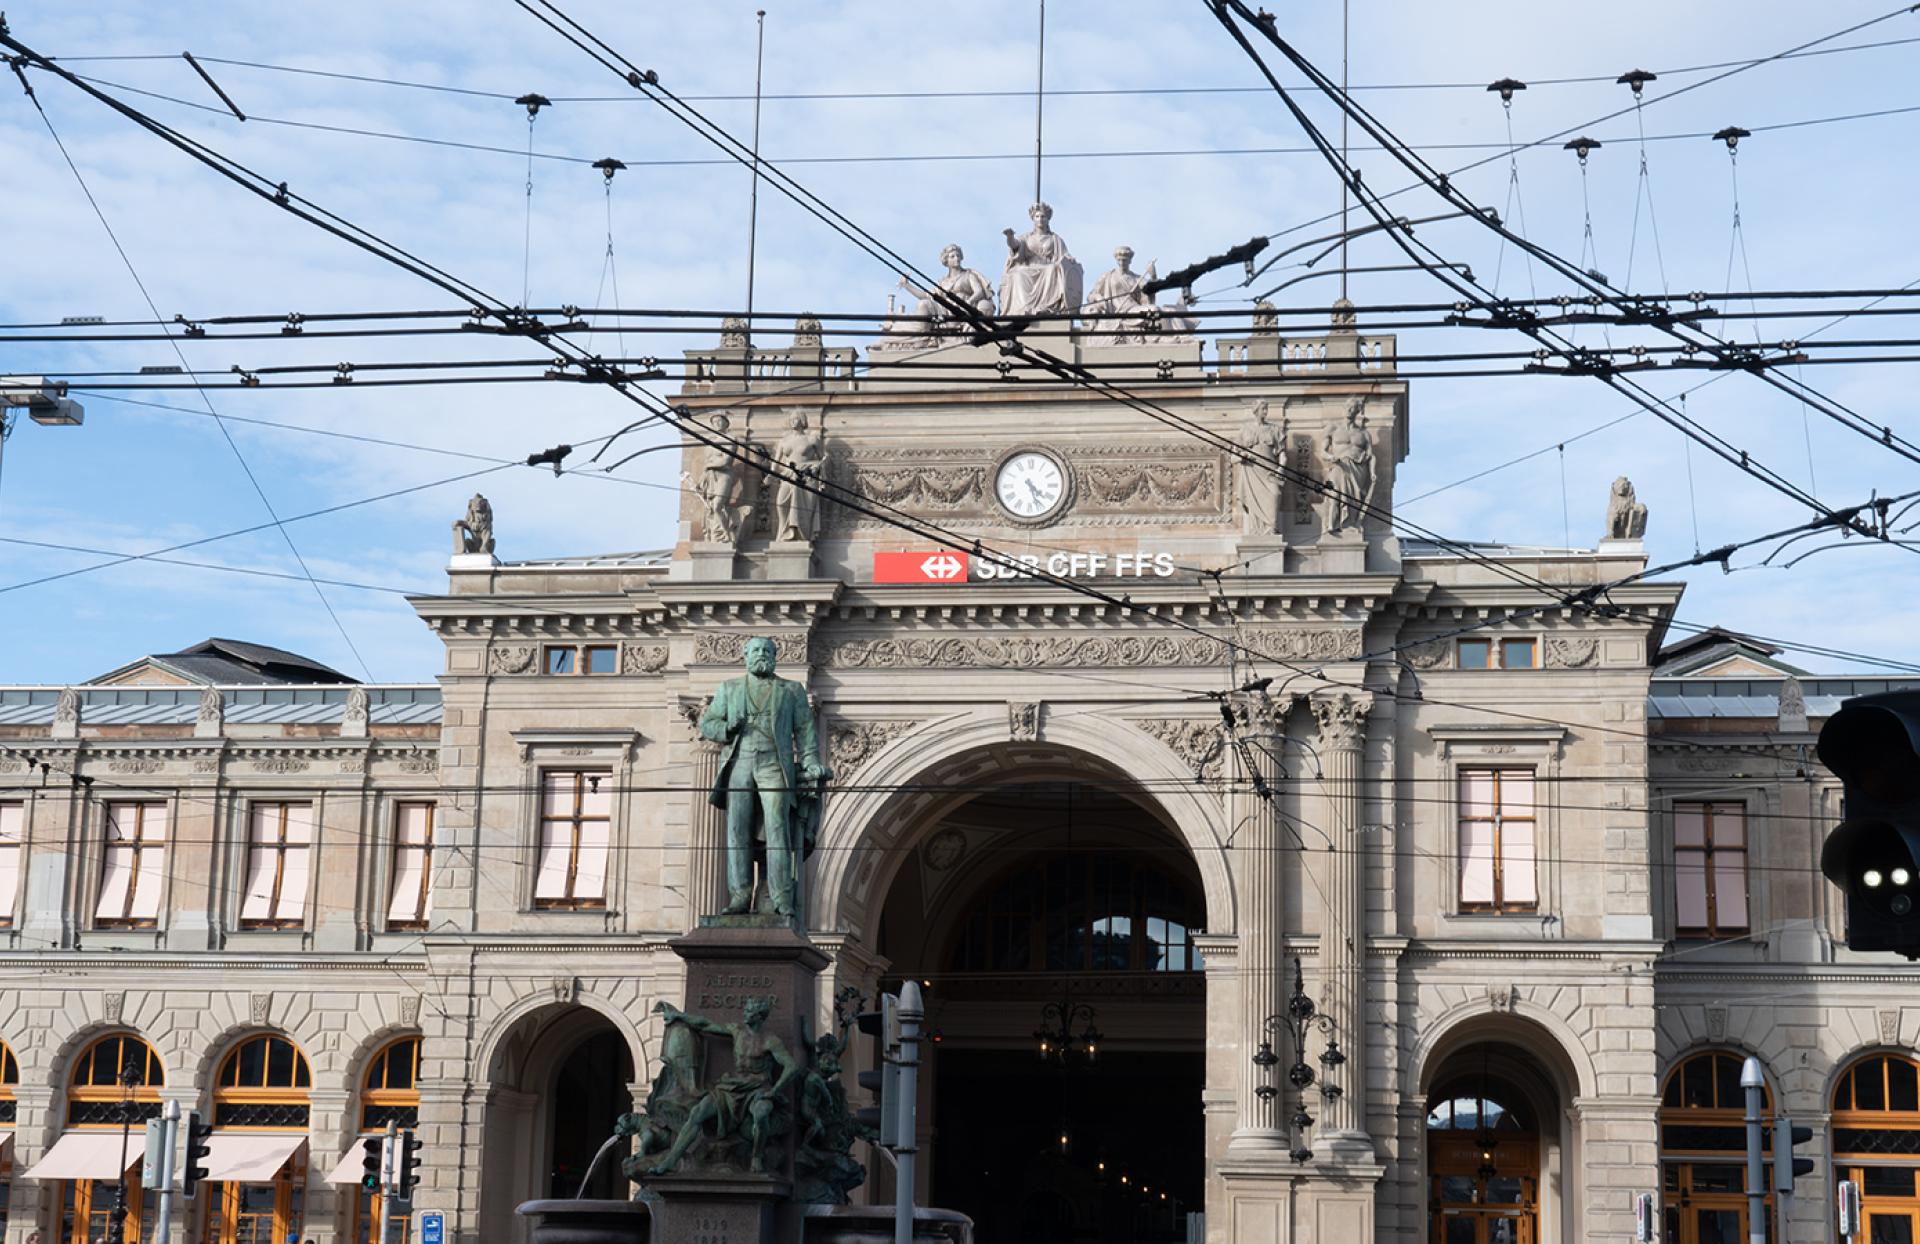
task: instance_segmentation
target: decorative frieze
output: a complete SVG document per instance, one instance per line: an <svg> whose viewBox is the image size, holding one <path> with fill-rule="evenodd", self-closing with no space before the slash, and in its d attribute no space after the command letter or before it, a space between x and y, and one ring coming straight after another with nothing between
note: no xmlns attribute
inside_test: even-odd
<svg viewBox="0 0 1920 1244"><path fill-rule="evenodd" d="M742 661L746 642L755 637L751 632L702 634L696 638L694 664L737 664ZM804 666L808 664L808 646L806 637L801 634L782 634L771 636L775 644L777 663L792 666Z"/></svg>
<svg viewBox="0 0 1920 1244"><path fill-rule="evenodd" d="M1564 637L1555 636L1545 639L1545 664L1550 667L1565 668L1588 668L1598 663L1599 645L1597 638L1581 636Z"/></svg>
<svg viewBox="0 0 1920 1244"><path fill-rule="evenodd" d="M1451 641L1444 639L1435 639L1409 646L1402 651L1402 656L1406 663L1420 670L1438 669L1449 664L1453 648Z"/></svg>
<svg viewBox="0 0 1920 1244"><path fill-rule="evenodd" d="M645 675L658 674L664 670L668 661L668 646L663 643L626 643L621 649L621 673L627 675Z"/></svg>
<svg viewBox="0 0 1920 1244"><path fill-rule="evenodd" d="M903 721L864 721L852 722L835 720L827 732L828 766L842 783L889 743L912 727L914 723Z"/></svg>
<svg viewBox="0 0 1920 1244"><path fill-rule="evenodd" d="M534 667L538 648L530 643L494 646L489 655L489 672L496 674L519 674L531 672Z"/></svg>
<svg viewBox="0 0 1920 1244"><path fill-rule="evenodd" d="M1210 719L1178 719L1156 718L1137 720L1134 724L1163 743L1186 763L1196 777L1206 782L1217 781L1223 774L1226 741L1224 731L1218 722Z"/></svg>
<svg viewBox="0 0 1920 1244"><path fill-rule="evenodd" d="M1153 636L981 634L905 639L846 640L816 644L814 664L827 668L995 668L1196 666L1220 664L1226 654L1226 641L1205 636ZM1354 659L1362 654L1359 628L1316 629L1273 628L1248 631L1240 639L1241 646L1271 659L1326 660Z"/></svg>

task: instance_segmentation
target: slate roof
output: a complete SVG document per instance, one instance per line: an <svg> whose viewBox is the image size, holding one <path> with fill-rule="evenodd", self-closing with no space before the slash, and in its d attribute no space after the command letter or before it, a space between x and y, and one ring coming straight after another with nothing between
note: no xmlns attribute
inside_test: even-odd
<svg viewBox="0 0 1920 1244"><path fill-rule="evenodd" d="M267 645L215 637L174 653L150 655L97 676L92 682L102 682L149 663L199 685L282 684L352 684L358 680L302 655Z"/></svg>

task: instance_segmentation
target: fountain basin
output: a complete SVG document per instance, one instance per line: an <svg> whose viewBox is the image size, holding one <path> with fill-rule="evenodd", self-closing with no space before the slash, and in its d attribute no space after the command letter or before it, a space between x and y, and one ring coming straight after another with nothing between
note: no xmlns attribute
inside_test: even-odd
<svg viewBox="0 0 1920 1244"><path fill-rule="evenodd" d="M895 1212L892 1206L843 1205L809 1207L806 1213L804 1236L806 1244L892 1244L895 1239ZM913 1244L973 1244L972 1220L955 1211L921 1206L914 1209Z"/></svg>
<svg viewBox="0 0 1920 1244"><path fill-rule="evenodd" d="M651 1216L646 1203L629 1200L545 1199L524 1202L517 1209L517 1214L534 1219L530 1244L649 1244Z"/></svg>

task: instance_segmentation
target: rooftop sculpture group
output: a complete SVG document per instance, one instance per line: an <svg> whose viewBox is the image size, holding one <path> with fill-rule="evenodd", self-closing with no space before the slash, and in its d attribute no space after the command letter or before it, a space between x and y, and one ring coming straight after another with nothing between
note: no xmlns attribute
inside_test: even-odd
<svg viewBox="0 0 1920 1244"><path fill-rule="evenodd" d="M1114 252L1116 267L1099 278L1083 298L1083 270L1062 236L1052 231L1053 208L1042 202L1029 208L1030 230L1023 234L1002 230L1008 251L995 302L994 287L978 272L964 267L964 253L957 243L944 247L940 257L946 272L932 291L903 277L899 286L914 297L913 313L890 318L880 348L921 348L970 330L974 317L1017 319L1041 316L1077 316L1083 342L1106 345L1189 338L1196 327L1184 291L1178 303L1158 306L1144 290L1156 271L1150 262L1144 276L1132 271L1133 249L1123 245Z"/></svg>

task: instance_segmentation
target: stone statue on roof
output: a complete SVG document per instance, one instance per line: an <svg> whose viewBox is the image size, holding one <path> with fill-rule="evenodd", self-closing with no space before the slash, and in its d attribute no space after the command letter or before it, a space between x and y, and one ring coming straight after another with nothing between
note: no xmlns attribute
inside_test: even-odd
<svg viewBox="0 0 1920 1244"><path fill-rule="evenodd" d="M1051 231L1052 208L1042 201L1028 209L1032 227L1025 235L1016 235L1011 228L1003 230L1009 252L1000 288L999 313L1003 316L1028 316L1074 312L1081 304L1083 273L1061 236Z"/></svg>
<svg viewBox="0 0 1920 1244"><path fill-rule="evenodd" d="M1081 309L1082 334L1098 344L1124 344L1145 340L1144 317L1154 309L1153 301L1144 291L1145 285L1155 277L1155 263L1149 262L1144 275L1133 272L1130 265L1134 257L1132 247L1123 244L1112 253L1116 266L1096 280Z"/></svg>
<svg viewBox="0 0 1920 1244"><path fill-rule="evenodd" d="M490 503L483 495L476 493L470 500L465 516L453 522L453 551L455 555L492 554L495 550L493 527L493 514Z"/></svg>

